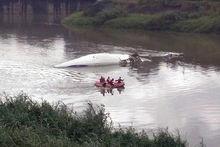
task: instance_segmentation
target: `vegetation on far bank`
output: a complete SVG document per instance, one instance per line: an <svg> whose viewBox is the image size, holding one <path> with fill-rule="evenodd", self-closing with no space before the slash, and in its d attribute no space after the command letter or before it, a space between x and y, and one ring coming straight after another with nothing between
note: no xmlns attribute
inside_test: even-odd
<svg viewBox="0 0 220 147"><path fill-rule="evenodd" d="M160 130L151 137L144 131L137 133L134 128L120 129L113 129L112 123L109 119L109 114L105 112L104 106L95 106L89 103L87 109L80 113L74 112L65 105L61 103L56 105L52 105L44 101L41 103L34 102L26 94L22 94L12 97L7 96L5 97L1 97L0 104L0 146L46 146L90 146L123 147L135 146L156 147L186 147L186 141L182 140L179 134L175 135L170 133L165 129Z"/></svg>
<svg viewBox="0 0 220 147"><path fill-rule="evenodd" d="M153 1L145 0L139 0L136 5L126 4L112 0L104 0L94 4L87 9L81 12L75 13L68 17L63 20L63 24L69 27L103 27L121 29L138 29L145 30L168 31L186 32L213 33L220 33L220 2L206 1L206 4L203 0L199 1L194 1L190 3L183 4L178 0L172 0L168 1L164 0L151 0ZM185 7L181 6L185 4Z"/></svg>

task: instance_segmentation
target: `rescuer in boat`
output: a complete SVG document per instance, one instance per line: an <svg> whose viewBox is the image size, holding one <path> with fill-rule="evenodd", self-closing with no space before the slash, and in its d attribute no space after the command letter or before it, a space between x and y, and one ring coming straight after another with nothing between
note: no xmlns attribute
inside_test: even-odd
<svg viewBox="0 0 220 147"><path fill-rule="evenodd" d="M102 76L101 75L100 82L101 83L105 83L105 78Z"/></svg>
<svg viewBox="0 0 220 147"><path fill-rule="evenodd" d="M110 77L108 77L106 81L108 84L110 81Z"/></svg>
<svg viewBox="0 0 220 147"><path fill-rule="evenodd" d="M100 82L104 88L105 86L106 88L106 84L107 84L104 77L102 76L101 75Z"/></svg>
<svg viewBox="0 0 220 147"><path fill-rule="evenodd" d="M119 83L121 83L123 80L120 76L118 80L115 80Z"/></svg>
<svg viewBox="0 0 220 147"><path fill-rule="evenodd" d="M109 83L111 86L114 86L114 78L112 78Z"/></svg>

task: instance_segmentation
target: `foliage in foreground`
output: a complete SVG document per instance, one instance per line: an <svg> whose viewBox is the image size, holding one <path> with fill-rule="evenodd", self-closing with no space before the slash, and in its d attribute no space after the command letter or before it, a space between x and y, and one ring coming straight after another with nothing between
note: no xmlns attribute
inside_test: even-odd
<svg viewBox="0 0 220 147"><path fill-rule="evenodd" d="M0 101L0 146L71 146L104 146L113 147L134 146L157 147L186 147L186 142L181 139L179 134L175 136L168 132L167 129L163 129L155 133L150 139L145 131L138 133L132 128L124 129L113 129L111 121L109 121L109 114L105 113L104 106L94 106L89 102L87 109L80 113L73 112L72 110L68 109L66 105L60 103L55 105L52 105L46 102L39 103L32 101L26 94L21 94L14 97L3 97Z"/></svg>

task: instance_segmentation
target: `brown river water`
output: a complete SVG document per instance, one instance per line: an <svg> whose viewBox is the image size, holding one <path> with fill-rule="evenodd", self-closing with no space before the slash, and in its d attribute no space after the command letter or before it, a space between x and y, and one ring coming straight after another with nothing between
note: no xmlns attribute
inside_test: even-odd
<svg viewBox="0 0 220 147"><path fill-rule="evenodd" d="M9 94L16 94L22 91L27 93L35 99L41 101L42 98L50 102L56 102L60 100L69 105L76 107L83 107L89 101L98 104L104 104L107 112L109 112L115 126L133 126L138 129L155 129L159 127L168 127L170 131L180 130L182 136L188 140L191 147L198 146L202 137L207 147L218 147L220 143L220 35L215 35L195 34L147 32L100 30L81 30L77 29L70 31L59 25L40 25L42 24L22 25L5 24L0 26L0 93L5 92ZM137 50L141 55L146 56L151 55L161 57L168 52L183 53L185 58L181 61L169 62L163 60L159 60L144 64L138 68L111 66L88 68L55 68L52 66L90 53L110 52L108 53L132 53ZM121 75L126 84L125 89L121 90L114 89L112 93L104 93L94 86L94 82L102 75L117 78Z"/></svg>

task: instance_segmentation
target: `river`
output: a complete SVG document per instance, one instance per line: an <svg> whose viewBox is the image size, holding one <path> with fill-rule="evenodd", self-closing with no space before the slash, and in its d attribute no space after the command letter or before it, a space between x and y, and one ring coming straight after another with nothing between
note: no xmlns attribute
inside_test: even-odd
<svg viewBox="0 0 220 147"><path fill-rule="evenodd" d="M109 112L115 126L133 126L139 129L145 128L150 129L155 129L159 127L167 127L172 131L179 129L183 137L189 141L190 146L194 146L198 145L202 137L207 147L218 147L220 143L220 46L220 35L184 34L182 33L136 32L105 30L81 30L77 29L70 31L59 25L31 24L4 24L0 24L0 93L5 92L9 94L16 94L22 91L28 94L40 102L42 98L52 103L61 100L66 104L75 107L85 106L88 101L98 104L104 104L107 112ZM145 64L138 68L111 66L91 68L53 68L54 65L91 53L107 52L114 53L132 53L136 50L143 55L147 55L152 54L157 56L161 56L165 53L169 52L184 53L184 60L175 62L155 61ZM113 90L113 93L104 93L94 86L94 82L102 75L116 78L122 76L126 84L125 89L121 91Z"/></svg>

